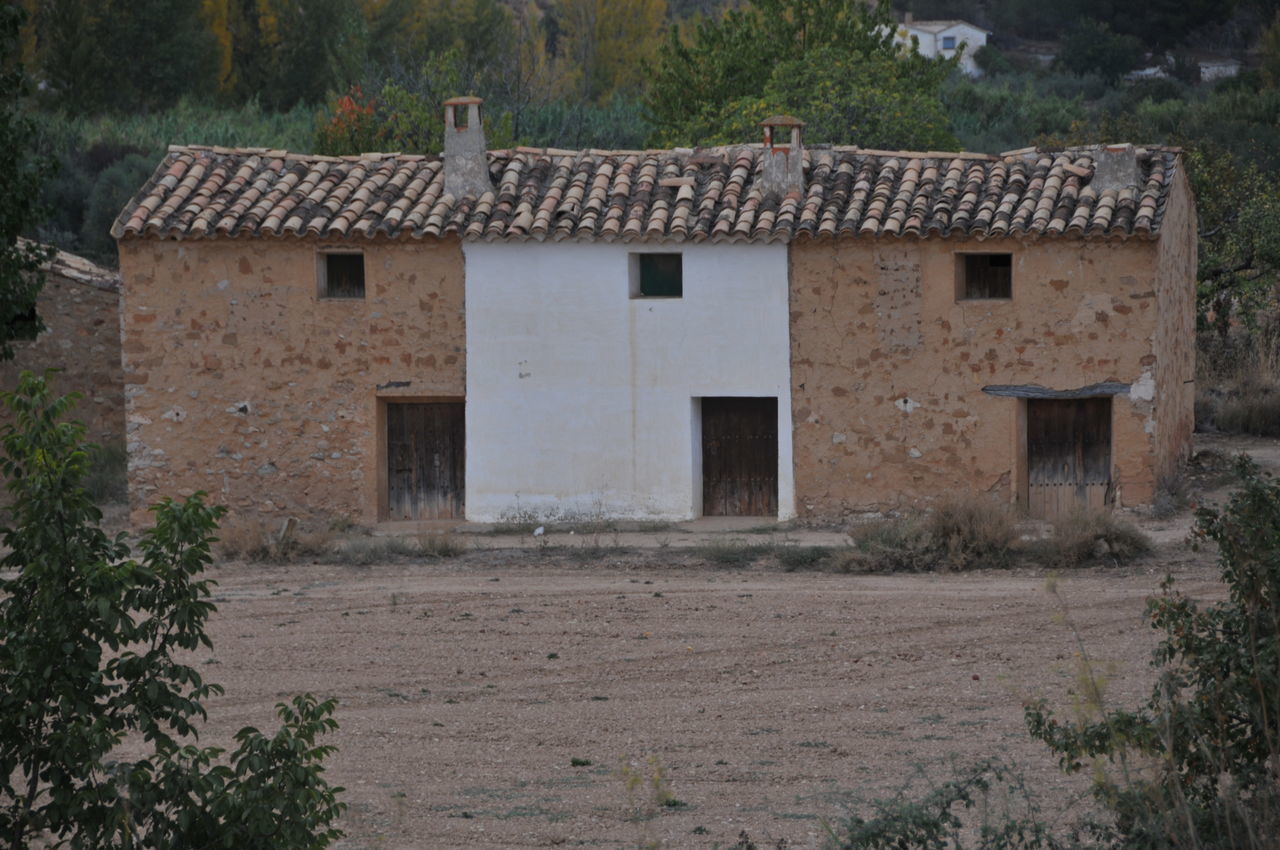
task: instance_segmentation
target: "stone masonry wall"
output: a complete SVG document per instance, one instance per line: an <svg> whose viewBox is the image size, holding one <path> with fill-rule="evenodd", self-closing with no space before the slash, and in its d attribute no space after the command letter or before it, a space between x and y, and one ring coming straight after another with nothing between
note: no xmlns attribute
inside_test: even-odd
<svg viewBox="0 0 1280 850"><path fill-rule="evenodd" d="M53 378L53 388L59 395L75 391L82 396L71 416L85 423L89 440L105 445L123 442L125 429L124 397L121 364L118 276L74 255L59 252L51 264L36 308L47 329L33 341L14 341L15 359L0 363L0 388L13 391L23 370L40 373L53 367L61 371ZM0 425L9 420L6 409L0 408Z"/></svg>
<svg viewBox="0 0 1280 850"><path fill-rule="evenodd" d="M1184 171L1179 170L1171 190L1162 226L1156 280L1159 320L1156 339L1157 436L1157 479L1174 474L1190 453L1194 427L1195 367L1195 302L1197 267L1197 226L1190 188Z"/></svg>
<svg viewBox="0 0 1280 850"><path fill-rule="evenodd" d="M899 241L803 241L791 245L791 320L796 498L798 515L835 518L859 511L913 505L951 494L989 493L1006 503L1018 499L1023 466L1022 400L983 393L986 384L1031 384L1064 391L1110 380L1132 384L1131 394L1115 396L1113 411L1113 474L1119 504L1149 503L1153 495L1156 421L1156 244L1149 241L1110 242L989 240L982 242L906 239ZM1010 253L1013 263L1012 300L956 301L956 254L964 252Z"/></svg>
<svg viewBox="0 0 1280 850"><path fill-rule="evenodd" d="M236 514L261 517L348 518L365 524L377 521L379 398L461 399L466 391L462 253L458 241L344 243L332 247L364 249L365 299L319 299L317 281L318 241L225 239L187 242L131 239L119 243L124 288L122 329L126 387L131 517L136 525L146 523L146 506L165 496L182 496L201 489Z"/></svg>

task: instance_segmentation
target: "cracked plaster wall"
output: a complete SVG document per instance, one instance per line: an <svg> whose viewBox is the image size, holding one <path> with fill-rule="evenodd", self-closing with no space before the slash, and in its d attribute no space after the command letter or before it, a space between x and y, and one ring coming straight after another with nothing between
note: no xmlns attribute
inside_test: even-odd
<svg viewBox="0 0 1280 850"><path fill-rule="evenodd" d="M184 242L130 239L119 243L123 284L122 320L131 516L136 526L147 523L146 506L165 496L184 496L201 489L236 515L343 517L366 523L376 522L378 398L462 398L466 388L462 253L458 241L340 243L333 247L365 250L366 297L362 300L318 299L316 277L318 241L226 239Z"/></svg>
<svg viewBox="0 0 1280 850"><path fill-rule="evenodd" d="M1024 243L1010 239L968 243L956 240L806 241L792 244L790 253L792 365L796 507L801 516L826 517L926 503L942 495L987 492L1004 502L1018 499L1020 466L1020 399L988 396L981 389L989 384L1036 384L1053 389L1072 389L1108 380L1134 384L1133 396L1115 396L1113 412L1113 475L1120 504L1149 503L1154 492L1157 414L1177 420L1190 405L1179 396L1163 408L1159 402L1156 282L1158 245L1150 241L1090 242L1063 239ZM956 252L1010 252L1013 260L1012 300L956 301Z"/></svg>

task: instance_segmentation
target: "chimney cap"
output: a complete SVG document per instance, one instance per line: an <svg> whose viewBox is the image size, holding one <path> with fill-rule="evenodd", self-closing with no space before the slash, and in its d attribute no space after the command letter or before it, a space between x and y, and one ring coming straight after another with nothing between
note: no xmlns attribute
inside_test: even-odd
<svg viewBox="0 0 1280 850"><path fill-rule="evenodd" d="M779 114L765 119L759 123L759 126L794 127L802 127L806 126L805 122L795 117L789 115Z"/></svg>
<svg viewBox="0 0 1280 850"><path fill-rule="evenodd" d="M476 96L457 96L444 101L443 106L449 106L464 105L479 104L483 104L483 99Z"/></svg>

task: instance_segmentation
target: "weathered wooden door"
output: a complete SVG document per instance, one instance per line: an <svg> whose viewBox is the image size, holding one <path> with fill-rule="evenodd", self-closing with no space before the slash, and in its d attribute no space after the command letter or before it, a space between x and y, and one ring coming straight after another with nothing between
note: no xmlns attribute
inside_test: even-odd
<svg viewBox="0 0 1280 850"><path fill-rule="evenodd" d="M1103 509L1111 503L1111 397L1077 399L1029 399L1027 405L1028 512L1033 518L1050 519L1064 516L1081 509Z"/></svg>
<svg viewBox="0 0 1280 850"><path fill-rule="evenodd" d="M388 518L394 520L462 519L464 515L464 404L460 402L433 402L429 403L388 403L386 410L387 434L387 452Z"/></svg>
<svg viewBox="0 0 1280 850"><path fill-rule="evenodd" d="M777 398L720 397L702 399L702 450L703 514L707 516L777 516L778 457Z"/></svg>

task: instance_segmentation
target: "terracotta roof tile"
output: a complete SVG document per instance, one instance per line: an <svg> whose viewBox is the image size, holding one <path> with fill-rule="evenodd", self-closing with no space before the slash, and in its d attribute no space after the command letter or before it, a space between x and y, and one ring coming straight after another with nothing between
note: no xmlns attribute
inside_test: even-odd
<svg viewBox="0 0 1280 850"><path fill-rule="evenodd" d="M895 236L990 237L1028 235L1107 237L1157 234L1178 155L1172 148L1136 149L1142 183L1099 192L1092 184L1095 149L1023 150L1001 155L876 151L838 147L806 148L806 187L782 199L761 191L762 147L751 145L697 150L615 151L522 148L488 153L493 190L478 198L455 198L445 193L440 159L418 155L374 154L343 158L296 155L274 150L172 147L152 177L118 217L111 233L117 237L189 238L311 235L323 238L436 238L454 234L470 240L508 240L787 241L802 237Z"/></svg>

